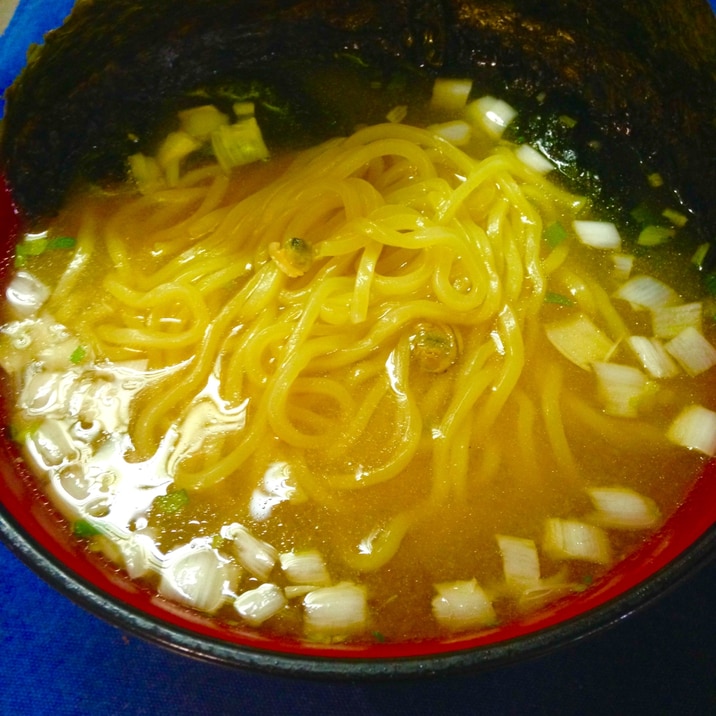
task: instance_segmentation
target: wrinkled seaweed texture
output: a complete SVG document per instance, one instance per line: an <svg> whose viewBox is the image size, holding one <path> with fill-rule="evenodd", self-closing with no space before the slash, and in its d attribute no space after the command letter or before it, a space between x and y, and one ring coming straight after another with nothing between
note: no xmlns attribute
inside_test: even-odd
<svg viewBox="0 0 716 716"><path fill-rule="evenodd" d="M253 2L225 0L80 0L67 24L47 36L7 95L7 109L0 146L0 159L21 210L30 220L55 213L76 181L110 182L124 177L126 156L138 150L150 150L175 109L198 99L229 97L255 92L291 109L264 122L269 142L313 140L350 130L351 121L370 121L357 101L356 115L340 116L330 104L312 95L305 79L312 66L349 55L378 76L411 71L416 82L442 75L471 75L481 86L521 105L537 128L546 115L567 111L581 120L574 138L593 177L613 192L627 192L644 180L635 170L637 157L647 170L661 172L685 206L700 216L703 233L716 226L716 91L716 20L704 0L612 2L604 0L318 0ZM609 148L594 157L589 152L597 134Z"/></svg>

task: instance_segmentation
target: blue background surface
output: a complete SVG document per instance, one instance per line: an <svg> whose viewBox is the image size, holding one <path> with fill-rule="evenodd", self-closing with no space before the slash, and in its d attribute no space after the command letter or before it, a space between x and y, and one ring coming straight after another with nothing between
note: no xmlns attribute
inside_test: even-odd
<svg viewBox="0 0 716 716"><path fill-rule="evenodd" d="M15 714L64 716L78 714L194 715L347 714L369 715L406 714L679 714L716 714L716 563L708 567L646 609L601 634L540 659L486 673L374 684L309 682L226 669L170 652L131 636L83 611L41 581L6 549L0 546L0 716ZM68 0L23 0L0 44L0 87L5 87L22 66L27 45L40 40L44 30L61 22L71 4Z"/></svg>

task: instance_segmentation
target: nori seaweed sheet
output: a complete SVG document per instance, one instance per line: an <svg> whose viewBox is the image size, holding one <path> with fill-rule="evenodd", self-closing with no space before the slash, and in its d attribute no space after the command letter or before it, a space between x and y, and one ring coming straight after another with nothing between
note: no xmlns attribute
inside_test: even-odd
<svg viewBox="0 0 716 716"><path fill-rule="evenodd" d="M649 0L618 2L607 0L263 0L80 0L67 22L31 52L27 66L9 90L0 140L0 163L22 214L32 223L56 212L73 186L80 182L110 183L126 176L126 157L133 152L150 150L178 108L211 100L220 105L238 97L253 97L268 143L308 142L349 131L357 121L378 121L387 107L399 100L406 81L427 92L434 76L472 76L480 87L517 104L524 112L511 134L540 142L559 159L576 158L566 178L577 188L625 205L636 203L645 187L645 172L658 172L667 180L667 192L695 217L692 234L696 241L713 239L716 215L716 19L705 0ZM354 112L339 111L329 97L317 97L306 79L315 68L337 61L353 68L355 83L367 92L376 78L392 89L383 96L353 102ZM565 113L579 120L576 130L568 133L553 119Z"/></svg>

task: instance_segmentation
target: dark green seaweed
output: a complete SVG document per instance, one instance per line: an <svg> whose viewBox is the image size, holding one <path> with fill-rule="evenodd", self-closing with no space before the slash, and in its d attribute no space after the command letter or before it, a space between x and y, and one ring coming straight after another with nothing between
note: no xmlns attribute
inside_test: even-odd
<svg viewBox="0 0 716 716"><path fill-rule="evenodd" d="M272 0L80 0L68 21L32 52L27 67L8 91L0 145L0 162L22 214L32 223L56 212L73 186L82 182L106 184L126 177L126 156L137 151L151 151L178 108L211 101L228 108L234 99L250 97L256 101L258 117L269 145L305 143L350 131L357 122L377 121L401 98L429 92L434 76L471 76L479 87L513 102L523 111L510 136L519 141L537 141L559 164L567 184L588 193L606 206L636 206L646 189L646 174L657 171L667 180L663 192L696 217L691 234L697 242L713 239L716 219L716 20L705 0L642 0L619 2L604 0ZM342 81L332 83L335 64L342 66ZM573 127L558 121L565 114L578 121Z"/></svg>

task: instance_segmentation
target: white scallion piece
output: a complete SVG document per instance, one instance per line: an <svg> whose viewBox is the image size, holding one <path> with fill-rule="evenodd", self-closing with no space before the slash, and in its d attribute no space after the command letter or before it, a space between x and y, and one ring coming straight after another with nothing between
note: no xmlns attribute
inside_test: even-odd
<svg viewBox="0 0 716 716"><path fill-rule="evenodd" d="M549 324L545 329L547 337L557 350L571 361L585 370L589 370L593 363L607 361L615 349L615 345L585 314L579 314L564 320Z"/></svg>
<svg viewBox="0 0 716 716"><path fill-rule="evenodd" d="M673 338L686 328L692 327L701 332L702 327L703 305L700 301L670 306L663 306L652 310L652 328L654 336L667 339Z"/></svg>
<svg viewBox="0 0 716 716"><path fill-rule="evenodd" d="M212 132L211 137L212 148L215 156L225 172L229 172L235 167L244 165L269 158L270 153L264 141L261 130L255 117L251 116L237 120L234 124L220 126Z"/></svg>
<svg viewBox="0 0 716 716"><path fill-rule="evenodd" d="M444 139L454 146L463 146L470 142L472 134L472 127L466 122L459 119L454 121L431 125L429 128L432 133Z"/></svg>
<svg viewBox="0 0 716 716"><path fill-rule="evenodd" d="M297 598L301 598L307 595L307 594L321 587L318 585L287 585L283 590L287 599L291 600Z"/></svg>
<svg viewBox="0 0 716 716"><path fill-rule="evenodd" d="M433 85L431 100L430 105L431 109L443 112L457 112L462 110L466 106L469 95L472 89L472 80L463 79L437 78Z"/></svg>
<svg viewBox="0 0 716 716"><path fill-rule="evenodd" d="M160 572L163 560L163 556L160 552L154 540L147 534L130 533L125 537L116 539L115 543L119 550L127 573L131 579L137 579L144 576L153 571Z"/></svg>
<svg viewBox="0 0 716 716"><path fill-rule="evenodd" d="M665 344L665 348L689 375L694 376L701 374L716 365L716 348L696 329L688 326L669 342Z"/></svg>
<svg viewBox="0 0 716 716"><path fill-rule="evenodd" d="M180 161L193 152L197 150L201 147L201 143L197 139L186 132L180 131L171 132L162 143L156 155L157 162L161 168L165 170L174 163Z"/></svg>
<svg viewBox="0 0 716 716"><path fill-rule="evenodd" d="M697 404L693 404L684 408L671 424L668 429L667 436L671 441L678 445L701 452L712 457L716 454L716 412Z"/></svg>
<svg viewBox="0 0 716 716"><path fill-rule="evenodd" d="M626 342L634 352L639 360L642 366L647 373L654 378L662 379L674 377L681 372L678 364L674 361L666 350L663 344L659 339L646 336L630 336Z"/></svg>
<svg viewBox="0 0 716 716"><path fill-rule="evenodd" d="M256 588L245 592L235 598L234 607L244 621L253 626L258 626L282 610L288 603L283 591L276 585L271 583L265 583Z"/></svg>
<svg viewBox="0 0 716 716"><path fill-rule="evenodd" d="M654 310L666 306L674 306L683 302L675 290L663 282L651 276L645 275L638 275L631 278L616 290L614 296L628 302L637 308Z"/></svg>
<svg viewBox="0 0 716 716"><path fill-rule="evenodd" d="M368 615L366 591L364 587L348 582L344 582L336 585L317 589L306 595L303 601L304 609L304 630L310 637L339 639L362 631L366 628Z"/></svg>
<svg viewBox="0 0 716 716"><path fill-rule="evenodd" d="M178 112L178 116L182 130L191 136L202 141L207 140L213 131L220 126L229 124L229 117L216 108L214 105L202 105Z"/></svg>
<svg viewBox="0 0 716 716"><path fill-rule="evenodd" d="M579 521L556 518L551 518L546 521L543 549L551 558L558 560L575 560L586 561L601 564L609 564L611 560L611 547L606 532L598 526Z"/></svg>
<svg viewBox="0 0 716 716"><path fill-rule="evenodd" d="M432 611L437 623L453 631L461 630L492 625L496 622L496 615L491 601L483 589L473 580L435 584L437 594L432 600Z"/></svg>
<svg viewBox="0 0 716 716"><path fill-rule="evenodd" d="M594 362L593 367L597 380L599 393L607 413L619 417L637 417L640 405L646 395L649 385L647 376L636 367L621 364L605 362Z"/></svg>
<svg viewBox="0 0 716 716"><path fill-rule="evenodd" d="M9 306L17 317L27 317L36 313L48 299L50 292L47 286L32 274L26 271L18 271L11 280L6 289L6 298Z"/></svg>
<svg viewBox="0 0 716 716"><path fill-rule="evenodd" d="M34 372L29 371L18 400L19 404L30 417L46 417L59 419L65 417L70 410L70 402L80 389L80 369L72 369L65 372L42 370Z"/></svg>
<svg viewBox="0 0 716 716"><path fill-rule="evenodd" d="M279 557L282 569L290 582L294 584L309 584L323 586L330 584L331 580L323 556L316 550L307 550L302 551L282 553Z"/></svg>
<svg viewBox="0 0 716 716"><path fill-rule="evenodd" d="M613 266L613 276L617 281L624 282L630 277L633 267L635 258L632 254L616 253L610 255Z"/></svg>
<svg viewBox="0 0 716 716"><path fill-rule="evenodd" d="M599 249L619 251L621 248L621 237L616 226L612 222L581 220L576 220L572 222L574 230L579 240L585 245Z"/></svg>
<svg viewBox="0 0 716 716"><path fill-rule="evenodd" d="M530 612L542 607L558 599L566 596L575 592L577 585L573 583L564 581L560 583L554 582L543 582L526 588L520 595L517 603L519 609L523 612Z"/></svg>
<svg viewBox="0 0 716 716"><path fill-rule="evenodd" d="M540 174L546 174L555 169L555 165L541 152L530 145L526 144L522 144L515 149L515 156L524 164Z"/></svg>
<svg viewBox="0 0 716 716"><path fill-rule="evenodd" d="M158 590L162 596L207 612L214 612L222 605L228 592L234 589L238 574L236 566L224 559L212 548L201 540L195 540L190 543L178 548L167 554Z"/></svg>
<svg viewBox="0 0 716 716"><path fill-rule="evenodd" d="M141 153L137 153L128 157L129 168L135 183L140 192L146 195L165 187L166 184L163 172L157 161L154 157L149 157Z"/></svg>
<svg viewBox="0 0 716 716"><path fill-rule="evenodd" d="M494 138L499 138L510 123L517 116L517 112L513 107L502 100L488 95L475 100L467 105L465 112L465 118L474 126L479 126Z"/></svg>
<svg viewBox="0 0 716 716"><path fill-rule="evenodd" d="M587 489L590 498L596 509L595 513L590 516L590 521L607 528L633 530L646 529L655 527L659 522L661 518L660 510L653 500L629 488L617 486L615 487L596 487Z"/></svg>
<svg viewBox="0 0 716 716"><path fill-rule="evenodd" d="M232 523L221 528L220 533L222 537L232 541L235 554L238 561L246 570L256 577L262 580L267 580L278 561L278 552L273 546L254 536L242 525L238 523Z"/></svg>
<svg viewBox="0 0 716 716"><path fill-rule="evenodd" d="M45 419L38 428L32 431L28 431L26 439L26 447L35 464L44 470L59 466L64 462L71 463L77 461L80 455L69 432L68 426L62 421L51 419Z"/></svg>
<svg viewBox="0 0 716 716"><path fill-rule="evenodd" d="M508 584L522 587L526 584L538 582L540 578L540 560L534 540L503 535L498 535L496 537L503 561L503 573Z"/></svg>

